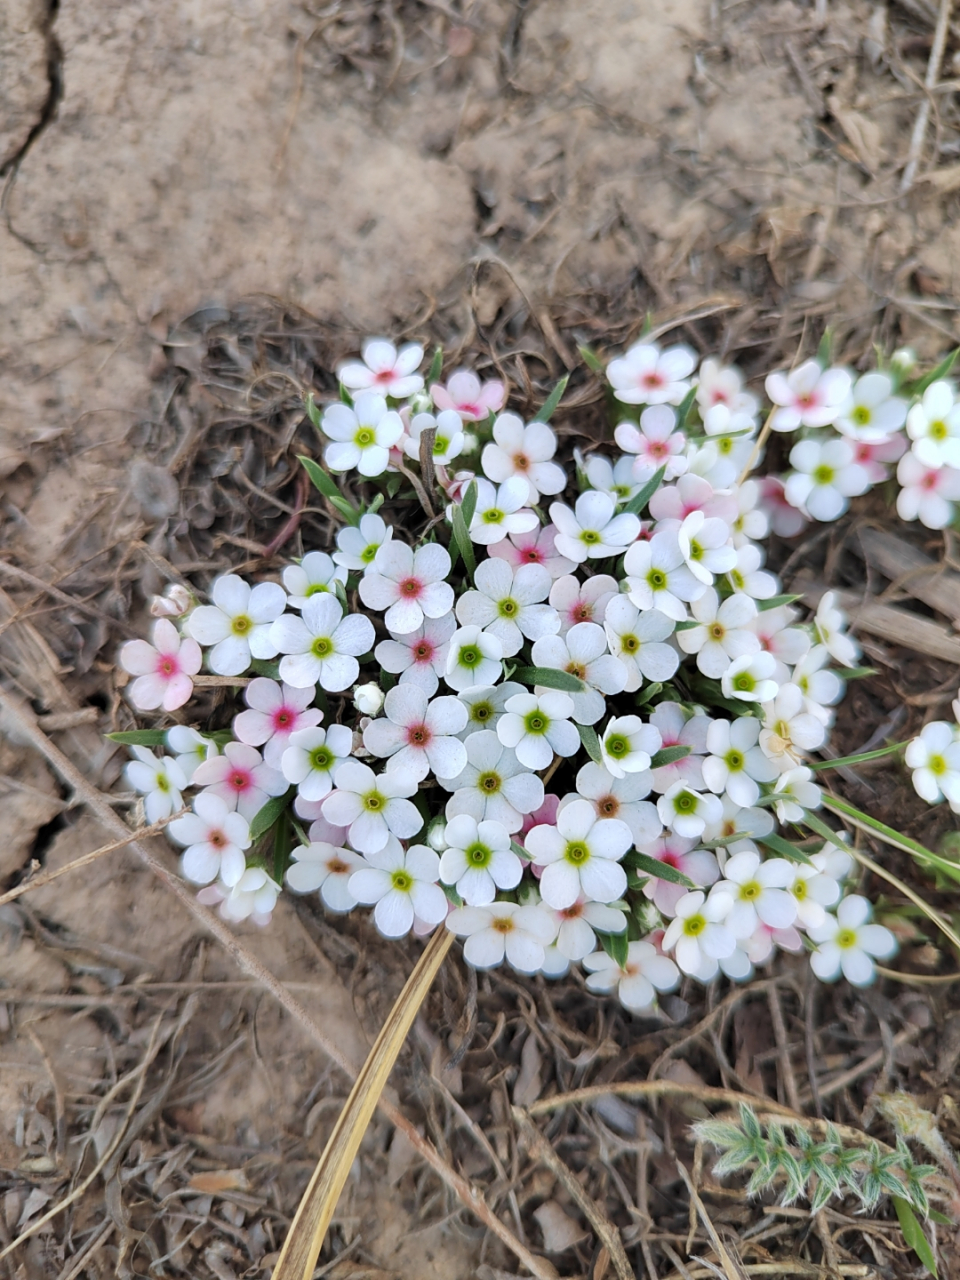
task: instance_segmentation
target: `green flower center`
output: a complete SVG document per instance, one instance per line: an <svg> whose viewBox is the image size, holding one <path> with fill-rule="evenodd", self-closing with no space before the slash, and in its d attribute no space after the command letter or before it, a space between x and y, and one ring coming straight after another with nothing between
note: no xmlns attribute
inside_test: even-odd
<svg viewBox="0 0 960 1280"><path fill-rule="evenodd" d="M492 525L501 523L504 518L504 512L496 508L490 508L482 513L482 519L484 523Z"/></svg>
<svg viewBox="0 0 960 1280"><path fill-rule="evenodd" d="M792 887L792 892L796 899L801 901L805 900L808 895L807 885L806 881L802 879L798 879Z"/></svg>
<svg viewBox="0 0 960 1280"><path fill-rule="evenodd" d="M253 628L253 621L248 616L242 615L238 615L232 619L232 630L233 634L241 636L248 634Z"/></svg>
<svg viewBox="0 0 960 1280"><path fill-rule="evenodd" d="M543 735L548 730L550 723L549 718L539 710L531 711L525 718L524 722L527 733L537 735Z"/></svg>
<svg viewBox="0 0 960 1280"><path fill-rule="evenodd" d="M476 868L483 868L487 866L491 860L492 856L492 851L486 846L477 842L464 850L465 859L470 866Z"/></svg>
<svg viewBox="0 0 960 1280"><path fill-rule="evenodd" d="M735 441L734 437L722 437L717 440L718 455L726 456L732 453Z"/></svg>
<svg viewBox="0 0 960 1280"><path fill-rule="evenodd" d="M936 440L941 440L946 439L949 433L947 425L943 420L937 420L930 423L929 432L930 437Z"/></svg>
<svg viewBox="0 0 960 1280"><path fill-rule="evenodd" d="M731 749L724 758L729 769L734 772L742 770L745 762L744 755L735 749Z"/></svg>
<svg viewBox="0 0 960 1280"><path fill-rule="evenodd" d="M363 563L368 564L372 563L375 558L380 544L372 543L364 548L359 557Z"/></svg>
<svg viewBox="0 0 960 1280"><path fill-rule="evenodd" d="M621 758L629 754L630 747L628 739L621 735L614 734L607 739L606 748L608 754L617 759Z"/></svg>
<svg viewBox="0 0 960 1280"><path fill-rule="evenodd" d="M708 626L708 633L711 640L718 642L724 638L726 631L725 627L719 621L715 621Z"/></svg>
<svg viewBox="0 0 960 1280"><path fill-rule="evenodd" d="M733 688L739 692L751 693L755 691L756 685L756 680L748 671L744 671L735 676L732 682Z"/></svg>
<svg viewBox="0 0 960 1280"><path fill-rule="evenodd" d="M329 593L330 589L328 585L319 583L309 584L305 592L305 597L310 597L320 593Z"/></svg>
<svg viewBox="0 0 960 1280"><path fill-rule="evenodd" d="M470 645L461 648L458 661L460 665L469 668L476 667L482 660L482 654L478 647Z"/></svg>
<svg viewBox="0 0 960 1280"><path fill-rule="evenodd" d="M391 879L393 888L402 892L410 892L414 882L413 877L405 870L395 870L391 875Z"/></svg>
<svg viewBox="0 0 960 1280"><path fill-rule="evenodd" d="M477 785L480 790L488 795L496 794L500 789L502 785L502 781L499 775L491 771L480 775Z"/></svg>
<svg viewBox="0 0 960 1280"><path fill-rule="evenodd" d="M837 946L842 949L849 949L857 945L857 935L855 930L847 928L843 928L838 931L835 937L835 941Z"/></svg>
<svg viewBox="0 0 960 1280"><path fill-rule="evenodd" d="M328 657L333 653L333 644L331 638L319 636L315 638L311 646L311 651L313 655L321 659Z"/></svg>
<svg viewBox="0 0 960 1280"><path fill-rule="evenodd" d="M745 883L741 887L739 896L741 900L750 901L756 900L762 894L762 887L759 882L754 881Z"/></svg>
<svg viewBox="0 0 960 1280"><path fill-rule="evenodd" d="M355 434L354 441L357 446L361 448L366 448L375 443L375 433L373 429L369 427L360 427Z"/></svg>
<svg viewBox="0 0 960 1280"><path fill-rule="evenodd" d="M730 580L736 588L742 590L745 584L745 580L742 574L736 568L729 573Z"/></svg>
<svg viewBox="0 0 960 1280"><path fill-rule="evenodd" d="M473 722L483 724L487 723L495 714L494 708L490 702L479 702L473 705L470 718Z"/></svg>
<svg viewBox="0 0 960 1280"><path fill-rule="evenodd" d="M927 768L936 776L944 775L947 771L947 763L945 759L942 755L934 755L930 757Z"/></svg>
<svg viewBox="0 0 960 1280"><path fill-rule="evenodd" d="M696 797L688 791L681 791L674 797L673 802L676 814L683 815L690 814L696 812L697 802Z"/></svg>
<svg viewBox="0 0 960 1280"><path fill-rule="evenodd" d="M694 540L691 540L690 545L689 557L691 560L698 561L702 559L704 554L704 549L700 543Z"/></svg>
<svg viewBox="0 0 960 1280"><path fill-rule="evenodd" d="M520 607L516 601L510 598L507 598L500 601L499 606L499 612L502 617L509 618L515 617L519 611Z"/></svg>
<svg viewBox="0 0 960 1280"><path fill-rule="evenodd" d="M382 811L386 802L384 797L378 792L373 791L362 797L365 810L369 812L377 813Z"/></svg>
<svg viewBox="0 0 960 1280"><path fill-rule="evenodd" d="M449 440L444 437L436 437L434 442L433 453L436 455L444 454L449 446Z"/></svg>
<svg viewBox="0 0 960 1280"><path fill-rule="evenodd" d="M864 426L870 423L871 419L871 411L865 406L861 405L857 405L850 415L851 420L860 426Z"/></svg>
<svg viewBox="0 0 960 1280"><path fill-rule="evenodd" d="M639 639L636 635L630 634L621 636L621 646L624 652L634 654L641 648L641 643Z"/></svg>
<svg viewBox="0 0 960 1280"><path fill-rule="evenodd" d="M684 922L683 931L686 936L691 937L696 937L704 931L707 925L707 921L703 915L698 914L688 917Z"/></svg>
<svg viewBox="0 0 960 1280"><path fill-rule="evenodd" d="M626 501L630 496L631 490L630 486L622 485L614 485L612 491L617 497L618 501Z"/></svg>
<svg viewBox="0 0 960 1280"><path fill-rule="evenodd" d="M309 757L312 769L319 771L328 771L333 763L333 754L327 746L320 746L311 751Z"/></svg>
<svg viewBox="0 0 960 1280"><path fill-rule="evenodd" d="M651 569L647 576L648 585L654 590L662 590L666 588L667 584L667 575L662 569Z"/></svg>
<svg viewBox="0 0 960 1280"><path fill-rule="evenodd" d="M171 789L170 783L165 774L161 773L156 775L155 782L156 789L164 793L168 793Z"/></svg>
<svg viewBox="0 0 960 1280"><path fill-rule="evenodd" d="M827 486L831 484L835 477L835 469L825 464L820 464L814 470L812 474L816 484L820 486Z"/></svg>
<svg viewBox="0 0 960 1280"><path fill-rule="evenodd" d="M600 533L594 530L582 530L580 537L581 541L587 545L597 545L602 541Z"/></svg>
<svg viewBox="0 0 960 1280"><path fill-rule="evenodd" d="M572 864L578 866L586 862L590 856L589 848L582 842L572 841L567 843L565 854L566 860Z"/></svg>

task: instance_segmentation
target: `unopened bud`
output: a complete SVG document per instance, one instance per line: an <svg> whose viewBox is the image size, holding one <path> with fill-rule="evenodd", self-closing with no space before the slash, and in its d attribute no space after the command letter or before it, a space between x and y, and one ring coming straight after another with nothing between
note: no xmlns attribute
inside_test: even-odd
<svg viewBox="0 0 960 1280"><path fill-rule="evenodd" d="M362 715L375 716L380 712L384 702L384 694L377 684L371 682L367 684L356 687L354 691L354 706Z"/></svg>
<svg viewBox="0 0 960 1280"><path fill-rule="evenodd" d="M430 828L427 834L427 843L436 853L443 853L448 847L446 839L446 821L441 818L436 820Z"/></svg>
<svg viewBox="0 0 960 1280"><path fill-rule="evenodd" d="M905 375L911 372L915 367L917 363L917 357L915 351L909 347L903 347L896 350L891 357L891 364L901 375Z"/></svg>
<svg viewBox="0 0 960 1280"><path fill-rule="evenodd" d="M150 605L150 612L153 617L159 618L164 617L168 618L181 617L192 607L193 599L188 590L179 584L169 584L162 596L153 596Z"/></svg>
<svg viewBox="0 0 960 1280"><path fill-rule="evenodd" d="M433 400L428 390L422 390L414 395L409 402L409 411L412 416L422 413L430 413L433 409Z"/></svg>
<svg viewBox="0 0 960 1280"><path fill-rule="evenodd" d="M453 502L462 502L466 490L475 478L475 474L471 471L458 471L447 483L445 487L448 498Z"/></svg>
<svg viewBox="0 0 960 1280"><path fill-rule="evenodd" d="M465 455L475 452L479 447L479 438L474 432L464 432L464 441L462 451Z"/></svg>

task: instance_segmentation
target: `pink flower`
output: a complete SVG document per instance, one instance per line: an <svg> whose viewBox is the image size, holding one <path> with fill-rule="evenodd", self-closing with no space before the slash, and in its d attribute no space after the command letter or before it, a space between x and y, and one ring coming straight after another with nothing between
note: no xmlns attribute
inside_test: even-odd
<svg viewBox="0 0 960 1280"><path fill-rule="evenodd" d="M617 399L626 404L680 404L689 389L688 379L698 363L696 353L688 346L678 345L661 352L655 343L641 341L630 348L624 355L612 361L608 367L607 374Z"/></svg>
<svg viewBox="0 0 960 1280"><path fill-rule="evenodd" d="M543 803L533 812L524 815L518 837L518 842L522 842L530 829L537 825L555 825L556 817L559 807L560 797L548 792L544 797Z"/></svg>
<svg viewBox="0 0 960 1280"><path fill-rule="evenodd" d="M696 840L668 832L642 848L643 853L679 871L700 887L710 886L720 878L719 866L714 854L702 849L695 849ZM651 899L664 916L673 917L676 913L676 904L689 890L682 885L658 878L650 878L644 886L644 895Z"/></svg>
<svg viewBox="0 0 960 1280"><path fill-rule="evenodd" d="M928 468L911 451L901 458L897 470L897 479L902 487L897 500L897 511L901 518L908 521L919 519L927 528L938 529L946 527L953 517L953 503L960 500L960 472L946 465L936 469Z"/></svg>
<svg viewBox="0 0 960 1280"><path fill-rule="evenodd" d="M203 787L223 799L229 810L235 810L250 823L271 796L281 795L288 789L288 783L281 773L263 762L260 753L250 746L240 742L229 742L224 748L223 755L209 759L197 767L191 784Z"/></svg>
<svg viewBox="0 0 960 1280"><path fill-rule="evenodd" d="M391 638L380 642L374 652L375 659L385 671L400 675L399 684L415 684L430 698L436 692L440 678L445 672L451 637L458 626L453 610L439 618L425 618L420 627L406 634L391 634Z"/></svg>
<svg viewBox="0 0 960 1280"><path fill-rule="evenodd" d="M438 472L438 476L447 496L452 502L461 503L470 484L476 477L474 472L466 470L456 472L452 478L442 467Z"/></svg>
<svg viewBox="0 0 960 1280"><path fill-rule="evenodd" d="M681 454L687 441L684 432L676 430L676 412L666 404L655 404L645 409L641 415L639 427L630 421L620 422L615 431L616 442L625 453L636 455L633 470L634 477L638 482L650 479L661 467L665 467L665 480L672 480L687 470L687 459Z"/></svg>
<svg viewBox="0 0 960 1280"><path fill-rule="evenodd" d="M124 643L120 650L119 661L124 670L137 677L130 689L131 700L139 710L153 710L161 707L168 713L184 705L193 693L192 676L199 672L202 661L200 646L194 639L183 639L168 618L160 618L153 624L153 645L143 640L134 640Z"/></svg>
<svg viewBox="0 0 960 1280"><path fill-rule="evenodd" d="M481 383L476 374L468 370L458 370L450 376L446 386L438 383L432 386L431 391L435 406L440 410L451 409L456 411L464 422L484 421L492 413L500 412L505 399L505 388L502 382L494 380Z"/></svg>
<svg viewBox="0 0 960 1280"><path fill-rule="evenodd" d="M897 433L884 440L873 443L851 441L854 445L854 463L859 464L865 471L871 485L876 485L889 477L889 469L881 464L898 461L906 451L909 443L901 433Z"/></svg>
<svg viewBox="0 0 960 1280"><path fill-rule="evenodd" d="M582 622L592 622L600 625L604 621L607 605L618 593L618 584L610 575L595 575L582 584L571 574L558 578L553 585L549 597L549 603L560 613L561 619L560 635L564 637L570 628Z"/></svg>
<svg viewBox="0 0 960 1280"><path fill-rule="evenodd" d="M239 713L234 719L233 732L241 742L254 747L264 747L263 755L265 763L275 769L280 769L281 756L289 743L290 735L296 731L318 725L323 719L322 712L309 706L315 692L314 687L297 688L262 677L251 680L245 691L245 701L250 709Z"/></svg>
<svg viewBox="0 0 960 1280"><path fill-rule="evenodd" d="M838 368L823 369L817 360L810 359L789 373L776 372L766 377L765 386L767 394L776 408L770 418L771 429L782 432L793 431L801 426L822 427L835 423L850 394L852 383L851 375L846 370Z"/></svg>
<svg viewBox="0 0 960 1280"><path fill-rule="evenodd" d="M785 538L794 537L804 529L808 522L805 516L796 508L787 502L783 482L779 477L768 475L759 479L761 495L759 505L768 518L771 530L779 536Z"/></svg>
<svg viewBox="0 0 960 1280"><path fill-rule="evenodd" d="M386 611L384 620L388 630L403 635L421 627L425 617L438 618L450 612L454 602L454 593L446 578L451 569L451 559L447 550L438 543L427 543L415 552L406 544L393 540L380 548L370 571L360 580L359 589L361 599L368 608Z"/></svg>
<svg viewBox="0 0 960 1280"><path fill-rule="evenodd" d="M415 372L423 358L423 348L418 344L407 344L398 351L392 343L384 339L369 338L362 345L362 363L352 362L342 365L339 371L340 382L351 391L374 390L385 396L401 399L414 394L423 387L423 378Z"/></svg>
<svg viewBox="0 0 960 1280"><path fill-rule="evenodd" d="M737 497L716 494L711 483L700 476L690 473L681 476L675 485L662 485L652 497L649 506L650 513L657 521L676 520L679 524L695 511L702 511L707 518L716 517L731 525L739 513Z"/></svg>
<svg viewBox="0 0 960 1280"><path fill-rule="evenodd" d="M506 560L515 569L528 564L539 564L546 568L554 580L573 571L576 564L555 552L556 527L552 524L544 527L538 527L526 533L515 533L488 548L490 555Z"/></svg>

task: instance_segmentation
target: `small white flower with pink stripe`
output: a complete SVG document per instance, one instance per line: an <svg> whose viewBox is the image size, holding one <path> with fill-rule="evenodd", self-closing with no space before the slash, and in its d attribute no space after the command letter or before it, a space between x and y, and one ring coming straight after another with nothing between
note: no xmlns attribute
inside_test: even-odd
<svg viewBox="0 0 960 1280"><path fill-rule="evenodd" d="M454 605L454 590L446 580L452 562L448 551L438 543L428 543L416 551L399 541L391 541L378 551L372 570L360 580L359 590L362 601L368 608L386 611L384 620L388 630L402 634L413 632L422 625L425 617L438 618L449 613Z"/></svg>
<svg viewBox="0 0 960 1280"><path fill-rule="evenodd" d="M233 732L240 742L256 747L262 747L264 762L275 769L280 769L282 756L294 732L320 724L323 718L322 712L309 706L316 690L312 687L298 688L262 677L251 680L245 691L245 700L249 709L238 714L234 719Z"/></svg>
<svg viewBox="0 0 960 1280"><path fill-rule="evenodd" d="M456 616L452 611L439 618L425 618L420 626L406 634L391 632L391 638L380 642L374 652L375 659L386 672L399 675L399 683L416 685L429 697L433 696L446 669L450 641L457 627Z"/></svg>
<svg viewBox="0 0 960 1280"><path fill-rule="evenodd" d="M665 468L664 480L670 481L687 471L687 460L682 454L687 439L682 431L676 430L676 413L668 404L655 404L645 409L640 416L639 426L629 421L620 423L615 429L615 441L625 453L634 455L633 476L639 482L652 477L661 467Z"/></svg>
<svg viewBox="0 0 960 1280"><path fill-rule="evenodd" d="M263 762L261 755L255 748L240 742L229 742L224 748L223 754L206 761L198 767L193 776L192 784L206 788L212 794L220 796L231 810L236 810L250 823L270 797L282 795L287 789L288 783L281 773Z"/></svg>
<svg viewBox="0 0 960 1280"><path fill-rule="evenodd" d="M121 647L119 661L124 670L136 677L129 690L131 700L139 710L162 709L169 712L178 709L188 701L193 691L193 676L199 672L202 661L200 646L194 639L182 639L174 625L166 618L160 618L155 622L152 633L153 645L141 639L128 641Z"/></svg>

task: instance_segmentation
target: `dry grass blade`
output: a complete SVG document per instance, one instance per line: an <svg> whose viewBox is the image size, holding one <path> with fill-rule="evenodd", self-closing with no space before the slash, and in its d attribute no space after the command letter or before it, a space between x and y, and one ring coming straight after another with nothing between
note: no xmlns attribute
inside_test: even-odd
<svg viewBox="0 0 960 1280"><path fill-rule="evenodd" d="M686 1186L697 1215L706 1230L723 1269L723 1274L727 1280L743 1280L743 1269L725 1246L707 1212L687 1170L681 1161L677 1160L676 1166Z"/></svg>
<svg viewBox="0 0 960 1280"><path fill-rule="evenodd" d="M300 1203L273 1274L273 1280L310 1280L328 1227L351 1167L397 1057L440 966L452 943L453 934L442 928L432 938L404 987L380 1033L357 1079Z"/></svg>
<svg viewBox="0 0 960 1280"><path fill-rule="evenodd" d="M941 625L900 608L873 602L870 597L854 591L834 590L835 603L849 614L851 623L859 630L878 637L888 642L960 666L960 641ZM825 592L832 589L821 583L808 583L801 578L794 583L795 589L803 592L803 602L814 610Z"/></svg>

